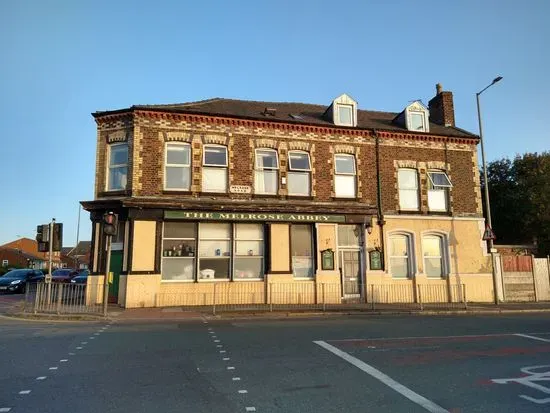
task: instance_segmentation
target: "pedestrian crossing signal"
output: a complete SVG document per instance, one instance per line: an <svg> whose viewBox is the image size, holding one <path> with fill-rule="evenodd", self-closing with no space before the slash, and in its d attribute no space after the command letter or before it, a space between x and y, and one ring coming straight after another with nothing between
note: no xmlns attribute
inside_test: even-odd
<svg viewBox="0 0 550 413"><path fill-rule="evenodd" d="M494 231L491 229L489 225L486 225L486 227L482 238L484 241L491 240L495 240L496 238Z"/></svg>

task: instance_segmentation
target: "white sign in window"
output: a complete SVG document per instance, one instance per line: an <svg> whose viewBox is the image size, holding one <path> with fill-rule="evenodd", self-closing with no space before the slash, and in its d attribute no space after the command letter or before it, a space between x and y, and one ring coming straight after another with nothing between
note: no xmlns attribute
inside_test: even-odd
<svg viewBox="0 0 550 413"><path fill-rule="evenodd" d="M278 156L277 151L270 149L257 149L255 153L255 194L277 194L278 188Z"/></svg>
<svg viewBox="0 0 550 413"><path fill-rule="evenodd" d="M222 193L227 192L228 178L227 165L228 167L227 156L227 149L225 146L211 145L206 145L204 148L203 159L202 182L202 192L218 192Z"/></svg>
<svg viewBox="0 0 550 413"><path fill-rule="evenodd" d="M335 164L335 196L343 198L356 198L356 173L355 158L353 155L343 154L338 154L334 156Z"/></svg>
<svg viewBox="0 0 550 413"><path fill-rule="evenodd" d="M307 152L293 151L289 151L289 165L287 189L288 189L288 194L292 196L309 196L311 193L311 167L309 154Z"/></svg>
<svg viewBox="0 0 550 413"><path fill-rule="evenodd" d="M406 210L417 211L419 208L418 181L418 175L416 169L399 169L398 174L399 200L399 205L401 210Z"/></svg>
<svg viewBox="0 0 550 413"><path fill-rule="evenodd" d="M165 163L165 189L172 190L190 190L190 171L191 149L189 144L173 143L166 144Z"/></svg>
<svg viewBox="0 0 550 413"><path fill-rule="evenodd" d="M313 263L313 234L311 225L291 225L291 231L290 238L291 238L292 270L295 278L312 278L314 274Z"/></svg>
<svg viewBox="0 0 550 413"><path fill-rule="evenodd" d="M108 183L107 189L110 191L117 190L122 190L126 189L128 168L128 145L124 142L119 144L113 144L109 145Z"/></svg>

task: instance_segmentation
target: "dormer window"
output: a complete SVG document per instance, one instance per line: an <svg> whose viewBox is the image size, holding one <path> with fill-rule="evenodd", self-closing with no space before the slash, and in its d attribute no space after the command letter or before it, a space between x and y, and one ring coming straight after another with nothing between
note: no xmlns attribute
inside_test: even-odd
<svg viewBox="0 0 550 413"><path fill-rule="evenodd" d="M339 124L345 126L353 126L353 106L349 105L337 104L338 112Z"/></svg>
<svg viewBox="0 0 550 413"><path fill-rule="evenodd" d="M357 102L347 95L343 94L335 99L325 113L326 119L333 122L335 125L353 127L357 126Z"/></svg>
<svg viewBox="0 0 550 413"><path fill-rule="evenodd" d="M398 117L398 122L404 125L409 131L418 132L429 132L429 121L428 123L429 114L428 110L420 101L416 101L411 104L405 108L404 112L401 113Z"/></svg>

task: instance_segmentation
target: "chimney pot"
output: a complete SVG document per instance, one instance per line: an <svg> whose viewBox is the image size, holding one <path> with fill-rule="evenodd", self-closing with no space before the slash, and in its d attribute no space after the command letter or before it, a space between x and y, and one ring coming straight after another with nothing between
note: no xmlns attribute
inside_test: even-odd
<svg viewBox="0 0 550 413"><path fill-rule="evenodd" d="M439 95L443 90L442 85L441 83L437 83L436 86L436 94Z"/></svg>

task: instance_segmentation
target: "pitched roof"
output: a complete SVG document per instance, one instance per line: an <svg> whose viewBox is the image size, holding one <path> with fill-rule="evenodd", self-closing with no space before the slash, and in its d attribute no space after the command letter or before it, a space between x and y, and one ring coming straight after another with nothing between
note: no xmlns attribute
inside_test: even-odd
<svg viewBox="0 0 550 413"><path fill-rule="evenodd" d="M20 255L26 259L34 260L35 261L39 260L40 261L45 261L45 258L32 254L16 248L13 248L4 246L0 246L0 251L6 251L14 253Z"/></svg>
<svg viewBox="0 0 550 413"><path fill-rule="evenodd" d="M81 256L90 253L91 249L91 241L80 241L75 247L70 249L70 251L65 255L74 256Z"/></svg>
<svg viewBox="0 0 550 413"><path fill-rule="evenodd" d="M287 102L274 102L239 100L220 98L215 98L206 100L186 103L151 105L135 105L125 109L110 111L95 112L92 116L97 117L113 113L119 113L131 110L147 110L180 113L191 113L209 115L215 115L267 121L272 121L332 127L336 126L323 116L328 106L322 105ZM357 129L374 129L390 131L408 132L405 127L394 122L398 112L384 112L359 109L357 115ZM456 127L448 127L430 122L430 134L450 136L476 138L476 135Z"/></svg>

